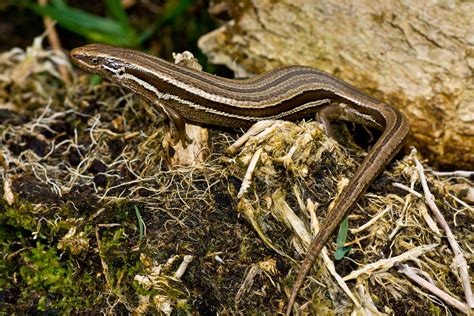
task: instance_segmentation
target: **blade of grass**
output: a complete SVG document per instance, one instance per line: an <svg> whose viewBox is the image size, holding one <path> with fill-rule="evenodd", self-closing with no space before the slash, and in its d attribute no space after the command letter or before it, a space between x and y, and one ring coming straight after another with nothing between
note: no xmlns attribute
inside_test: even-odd
<svg viewBox="0 0 474 316"><path fill-rule="evenodd" d="M163 13L157 21L150 27L139 35L138 38L139 43L143 43L146 40L163 26L171 22L178 16L183 14L191 4L193 0L179 0L175 1L171 1L167 2L167 5Z"/></svg>
<svg viewBox="0 0 474 316"><path fill-rule="evenodd" d="M348 219L346 216L343 221L341 223L339 227L339 229L336 241L338 246L334 255L336 260L341 260L345 255L348 251L350 251L351 247L345 247L344 245L346 242L348 230Z"/></svg>
<svg viewBox="0 0 474 316"><path fill-rule="evenodd" d="M145 224L142 218L137 206L135 205L134 204L135 213L138 221L139 235L139 240L142 240L145 234Z"/></svg>
<svg viewBox="0 0 474 316"><path fill-rule="evenodd" d="M130 27L126 27L114 20L93 15L81 10L67 6L63 3L59 6L40 6L27 2L26 6L41 15L46 15L55 20L62 26L73 32L81 35L92 41L101 42L114 45L132 47L138 45L138 39L134 32Z"/></svg>
<svg viewBox="0 0 474 316"><path fill-rule="evenodd" d="M123 29L127 29L131 32L133 31L132 30L130 26L128 17L126 13L120 0L106 0L106 3L107 9L110 15L121 25Z"/></svg>
<svg viewBox="0 0 474 316"><path fill-rule="evenodd" d="M61 0L50 0L49 3L58 8L63 8L67 7L67 5L65 1Z"/></svg>

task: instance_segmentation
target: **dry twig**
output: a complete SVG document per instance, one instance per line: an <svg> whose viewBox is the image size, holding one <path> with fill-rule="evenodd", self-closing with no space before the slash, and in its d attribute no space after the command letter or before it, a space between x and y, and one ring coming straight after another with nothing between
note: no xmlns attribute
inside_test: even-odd
<svg viewBox="0 0 474 316"><path fill-rule="evenodd" d="M464 291L467 304L470 308L474 308L474 300L471 287L467 263L464 254L444 217L435 203L434 197L430 192L424 171L424 168L415 156L416 150L413 148L412 156L416 166L424 192L424 197L427 204L434 214L436 219L446 234L449 243L454 254L454 267L458 268L460 273L461 281Z"/></svg>

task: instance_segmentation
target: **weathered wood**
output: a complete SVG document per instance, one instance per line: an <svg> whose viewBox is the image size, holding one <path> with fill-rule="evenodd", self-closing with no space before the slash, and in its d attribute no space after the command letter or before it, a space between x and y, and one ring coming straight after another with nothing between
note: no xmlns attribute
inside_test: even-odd
<svg viewBox="0 0 474 316"><path fill-rule="evenodd" d="M240 5L219 3L220 14L225 9L233 19L217 30L201 38L200 47L210 58L212 62L224 64L240 73L244 71L259 73L282 65L301 64L317 67L337 76L401 109L409 118L412 125L411 140L434 165L474 169L474 82L473 78L474 58L474 3L459 1L354 1L333 0L325 1L287 0L277 1L261 0L239 2Z"/></svg>

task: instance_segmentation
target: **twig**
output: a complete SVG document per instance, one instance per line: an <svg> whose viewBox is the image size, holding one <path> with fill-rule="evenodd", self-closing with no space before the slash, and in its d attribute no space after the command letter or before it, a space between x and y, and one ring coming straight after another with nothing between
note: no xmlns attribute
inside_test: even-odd
<svg viewBox="0 0 474 316"><path fill-rule="evenodd" d="M257 164L264 149L260 148L254 153L254 154L250 162L243 180L241 187L237 196L239 200L247 191L251 184L253 173L255 170Z"/></svg>
<svg viewBox="0 0 474 316"><path fill-rule="evenodd" d="M470 313L469 307L443 291L430 282L421 277L417 274L415 269L407 265L396 262L394 266L397 268L400 273L402 273L412 281L416 283L427 290L440 298L445 302L466 314Z"/></svg>
<svg viewBox="0 0 474 316"><path fill-rule="evenodd" d="M450 176L467 178L473 176L474 176L474 171L470 171L458 170L457 171L447 172L431 171L432 174L437 176L441 176L452 177Z"/></svg>
<svg viewBox="0 0 474 316"><path fill-rule="evenodd" d="M382 211L378 213L380 214L375 215L372 219L367 222L359 227L358 228L350 229L351 234L355 234L359 232L364 230L369 227L373 224L380 218L386 214L386 213L392 209L390 208L392 207L388 206Z"/></svg>
<svg viewBox="0 0 474 316"><path fill-rule="evenodd" d="M431 251L439 245L436 244L430 244L432 245L427 245L416 247L400 255L387 259L382 259L370 264L365 265L364 267L358 270L353 271L349 274L342 278L346 281L353 279L357 279L362 274L372 275L375 271L379 272L386 271L390 268L394 266L398 262L403 262L407 260L412 260L426 253Z"/></svg>
<svg viewBox="0 0 474 316"><path fill-rule="evenodd" d="M185 255L182 262L176 271L174 277L178 279L182 279L181 278L185 272L190 262L193 260L193 256L191 255Z"/></svg>
<svg viewBox="0 0 474 316"><path fill-rule="evenodd" d="M413 148L413 152L412 156L418 172L423 189L426 203L432 211L437 221L446 234L446 236L454 254L454 264L458 267L467 304L470 308L474 308L474 300L470 283L470 280L467 263L463 253L450 228L444 217L435 203L434 197L431 193L429 189L423 167L414 154L417 150Z"/></svg>
<svg viewBox="0 0 474 316"><path fill-rule="evenodd" d="M420 193L405 185L400 183L392 183L393 186L399 188L408 192L412 194L416 197L418 198L422 198L422 195Z"/></svg>

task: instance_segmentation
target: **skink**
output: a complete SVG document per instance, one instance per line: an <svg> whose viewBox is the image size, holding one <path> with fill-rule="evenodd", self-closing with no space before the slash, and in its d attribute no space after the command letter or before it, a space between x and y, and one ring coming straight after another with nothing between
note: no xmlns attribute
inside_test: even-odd
<svg viewBox="0 0 474 316"><path fill-rule="evenodd" d="M338 226L340 222L353 207L368 187L385 167L402 146L409 130L409 123L402 113L395 108L371 97L350 85L328 74L313 68L301 66L293 66L281 68L243 80L226 79L177 65L139 51L98 44L92 44L71 50L72 61L80 67L129 89L162 109L184 139L184 121L230 127L248 127L260 120L273 119L295 120L312 115L317 115L327 128L329 120L342 119L371 126L383 130L382 135L370 150L347 186L341 193L325 220L324 224L312 242L297 275L287 306L287 315L291 314L297 295L318 254Z"/></svg>

